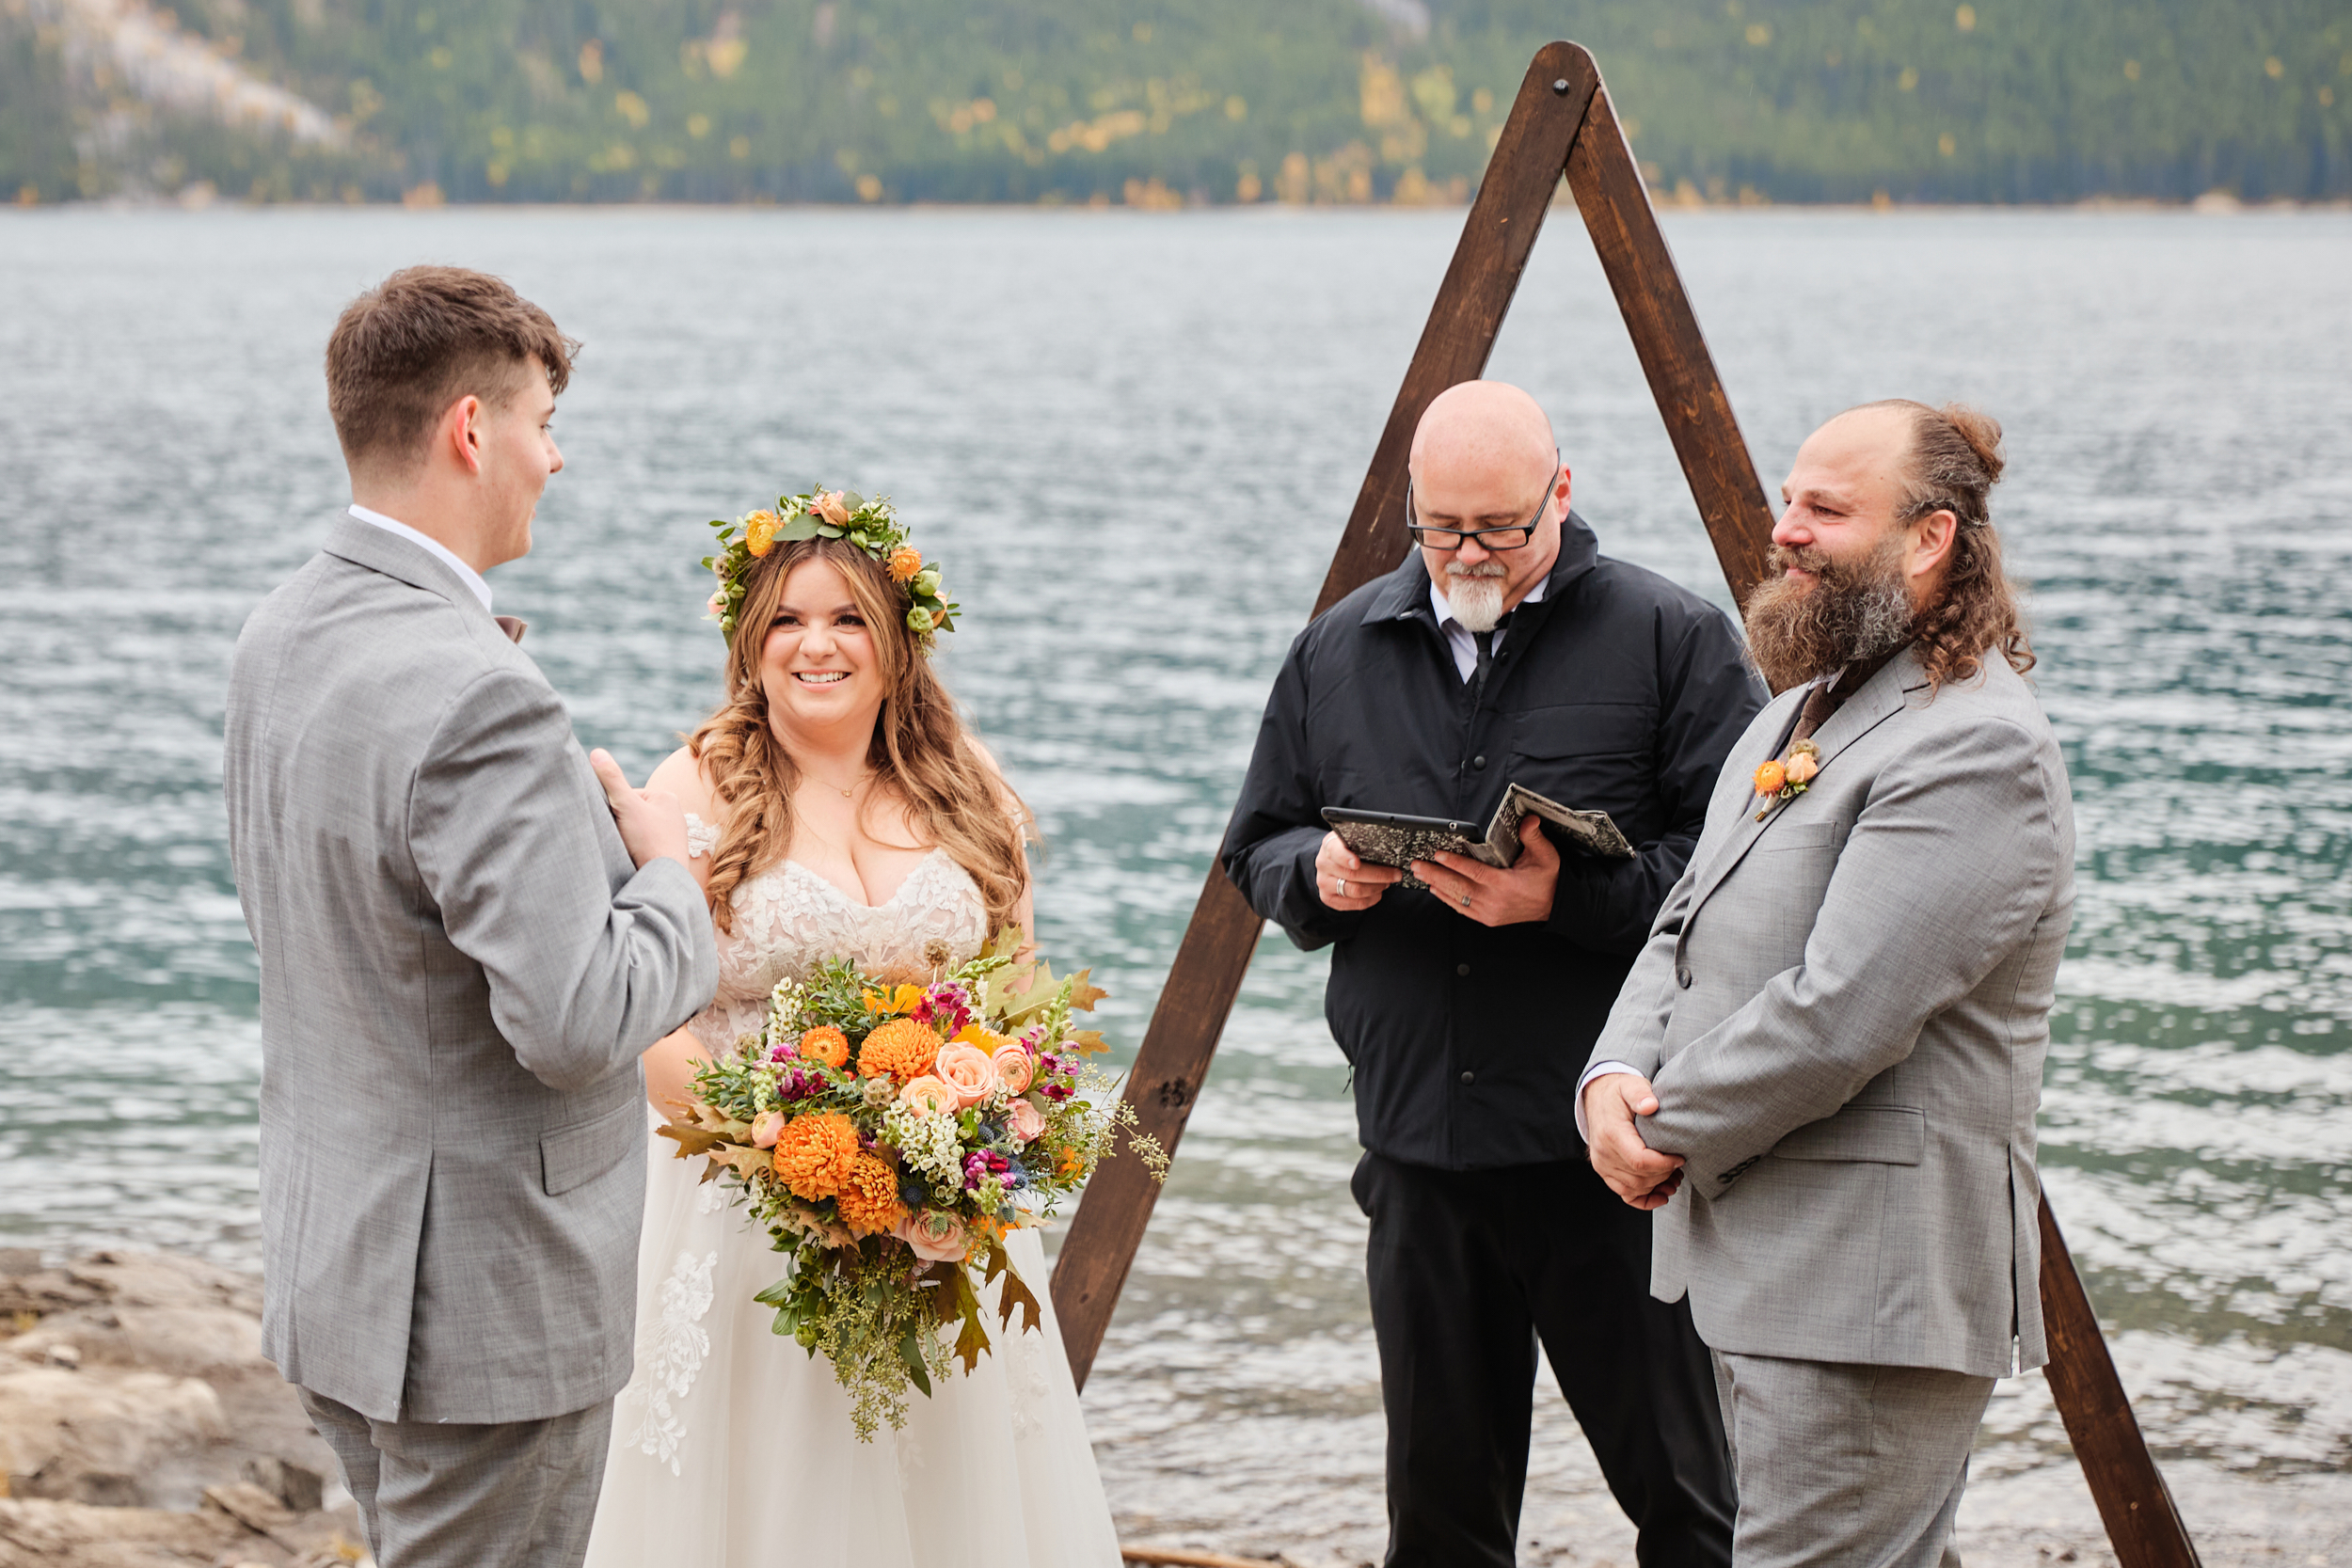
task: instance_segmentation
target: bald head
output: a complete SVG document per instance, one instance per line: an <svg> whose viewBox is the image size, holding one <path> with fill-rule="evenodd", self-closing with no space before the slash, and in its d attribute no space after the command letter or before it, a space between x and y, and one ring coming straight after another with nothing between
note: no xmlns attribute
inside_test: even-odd
<svg viewBox="0 0 2352 1568"><path fill-rule="evenodd" d="M1408 460L1415 478L1422 487L1461 475L1464 470L1517 475L1530 487L1541 483L1543 474L1554 464L1556 448L1547 415L1532 396L1513 385L1492 381L1472 381L1453 386L1432 401L1417 427Z"/></svg>
<svg viewBox="0 0 2352 1568"><path fill-rule="evenodd" d="M1549 572L1559 554L1561 519L1569 495L1568 472L1561 465L1548 419L1534 400L1520 388L1500 382L1477 381L1453 386L1432 401L1417 428L1410 454L1412 522L1425 531L1454 531L1451 534L1423 533L1421 551L1430 577L1464 626L1474 631L1489 628ZM1479 531L1526 531L1481 538ZM1493 546L1523 538L1512 548Z"/></svg>

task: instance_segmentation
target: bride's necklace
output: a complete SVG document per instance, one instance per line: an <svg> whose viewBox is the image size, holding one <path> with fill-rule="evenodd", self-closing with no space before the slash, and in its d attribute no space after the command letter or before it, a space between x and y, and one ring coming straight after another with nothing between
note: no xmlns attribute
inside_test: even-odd
<svg viewBox="0 0 2352 1568"><path fill-rule="evenodd" d="M821 784L837 793L845 800L854 799L855 790L871 777L870 771L859 775L850 787L844 788L818 778L812 771L803 768L803 777Z"/></svg>

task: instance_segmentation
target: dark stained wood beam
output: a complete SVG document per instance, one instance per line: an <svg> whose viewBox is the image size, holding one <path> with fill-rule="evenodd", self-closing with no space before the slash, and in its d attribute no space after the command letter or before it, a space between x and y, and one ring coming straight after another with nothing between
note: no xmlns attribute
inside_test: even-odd
<svg viewBox="0 0 2352 1568"><path fill-rule="evenodd" d="M1575 43L1553 42L1534 55L1494 153L1312 611L1315 615L1401 562L1408 544L1402 509L1409 441L1422 413L1440 390L1481 375L1564 173L1597 253L1735 601L1763 580L1773 515L1593 58ZM2046 1375L2122 1568L2199 1568L2199 1558L2130 1410L2086 1294L2045 1198L2041 1206L2042 1289L2052 1359ZM1263 927L1214 862L1126 1085L1143 1130L1173 1156ZM1100 1165L1073 1219L1052 1281L1056 1313L1077 1382L1084 1386L1158 1194L1140 1160L1124 1157Z"/></svg>
<svg viewBox="0 0 2352 1568"><path fill-rule="evenodd" d="M2038 1211L2042 1250L2040 1285L2050 1359L2044 1373L2122 1568L2200 1568L2200 1557L2148 1449L2063 1238L2045 1196Z"/></svg>

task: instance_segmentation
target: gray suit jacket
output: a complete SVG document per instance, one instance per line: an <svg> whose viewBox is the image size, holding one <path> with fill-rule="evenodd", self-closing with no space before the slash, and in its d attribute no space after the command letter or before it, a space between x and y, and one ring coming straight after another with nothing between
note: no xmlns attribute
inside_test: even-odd
<svg viewBox="0 0 2352 1568"><path fill-rule="evenodd" d="M685 867L664 858L634 871L559 698L453 572L413 543L346 516L317 555L256 610L238 640L227 705L225 778L234 876L260 962L263 1054L261 1140L265 1349L288 1379L375 1418L498 1423L554 1417L612 1396L629 1376L646 1124L638 1053L708 1001L716 987L715 940L701 894Z"/></svg>
<svg viewBox="0 0 2352 1568"><path fill-rule="evenodd" d="M1590 1059L1629 1064L1652 1080L1661 1109L1641 1125L1650 1146L1686 1157L1685 1187L1656 1215L1652 1293L1670 1302L1688 1292L1701 1337L1717 1351L1804 1359L1920 1367L1997 1376L2046 1360L2040 1300L2034 1128L2055 982L2074 904L2074 834L2069 784L2056 739L2029 688L1994 654L1980 678L1934 692L1908 649L1877 673L1819 731L1821 769L1805 793L1756 821L1753 769L1782 753L1805 693L1786 692L1758 716L1724 766L1691 866L1668 898Z"/></svg>

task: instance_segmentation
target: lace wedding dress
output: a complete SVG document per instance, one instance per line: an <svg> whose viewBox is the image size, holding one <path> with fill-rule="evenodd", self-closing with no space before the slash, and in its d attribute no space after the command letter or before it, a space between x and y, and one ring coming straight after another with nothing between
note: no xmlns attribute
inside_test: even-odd
<svg viewBox="0 0 2352 1568"><path fill-rule="evenodd" d="M973 1372L936 1381L931 1398L911 1393L906 1426L859 1443L830 1363L771 1333L773 1312L751 1298L781 1276L786 1263L716 1182L701 1183L703 1162L675 1159L670 1140L653 1138L640 1262L635 1375L616 1402L613 1436L586 1563L600 1568L1119 1568L1119 1548L1046 1289L1049 1274L1036 1229L1009 1237L1011 1261L1044 1307L1043 1333L998 1331L989 1312L994 1347ZM714 1054L762 1026L769 991L840 955L882 978L915 980L977 955L987 936L984 903L971 879L943 849L920 863L887 903L865 907L795 862L747 879L732 896L736 931L721 934L718 998L688 1025ZM689 816L691 851L708 854L718 833Z"/></svg>

